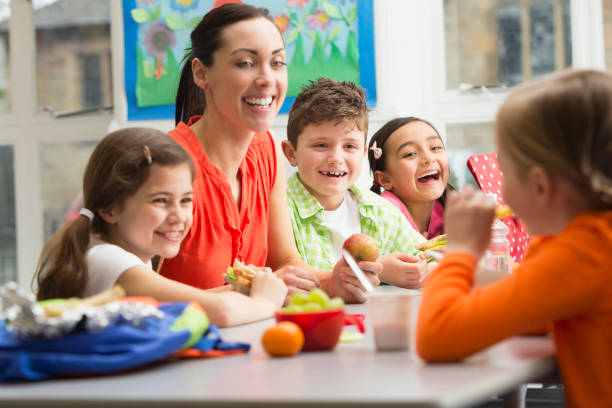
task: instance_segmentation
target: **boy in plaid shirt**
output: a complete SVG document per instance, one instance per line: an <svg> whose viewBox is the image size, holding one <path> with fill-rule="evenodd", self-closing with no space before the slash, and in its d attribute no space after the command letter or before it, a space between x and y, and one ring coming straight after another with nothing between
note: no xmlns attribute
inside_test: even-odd
<svg viewBox="0 0 612 408"><path fill-rule="evenodd" d="M359 189L354 183L359 176L366 153L366 139L368 123L366 102L363 90L351 82L341 82L320 78L306 86L296 98L290 111L287 129L288 140L282 141L282 149L290 164L299 170L288 179L287 193L289 209L297 248L304 261L315 268L330 271L341 256L341 250L344 240L354 233L364 233L374 238L378 243L381 255L378 261L384 266L380 277L381 281L397 286L408 288L419 288L427 270L426 263L413 255L414 245L425 240L410 224L398 209L384 199L368 190Z"/></svg>

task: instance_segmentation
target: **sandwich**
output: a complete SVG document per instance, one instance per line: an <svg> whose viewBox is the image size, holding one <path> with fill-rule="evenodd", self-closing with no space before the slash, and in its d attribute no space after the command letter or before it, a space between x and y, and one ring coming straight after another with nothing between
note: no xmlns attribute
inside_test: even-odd
<svg viewBox="0 0 612 408"><path fill-rule="evenodd" d="M447 245L447 234L443 234L429 240L416 245L415 244L415 249L422 251L430 250L438 252L445 252Z"/></svg>
<svg viewBox="0 0 612 408"><path fill-rule="evenodd" d="M429 262L435 261L442 257L442 253L446 250L447 246L447 234L443 234L426 241L419 244L415 245L415 249L419 251L416 255L420 258ZM438 254L438 256L433 256L432 252Z"/></svg>
<svg viewBox="0 0 612 408"><path fill-rule="evenodd" d="M230 283L237 291L249 295L253 277L255 276L256 270L252 265L247 265L235 258L233 265L227 268L227 272L223 277L225 282Z"/></svg>

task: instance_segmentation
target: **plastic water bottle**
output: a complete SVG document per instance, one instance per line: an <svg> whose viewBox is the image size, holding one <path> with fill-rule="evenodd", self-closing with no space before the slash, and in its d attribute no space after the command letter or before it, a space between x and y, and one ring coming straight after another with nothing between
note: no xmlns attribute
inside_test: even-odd
<svg viewBox="0 0 612 408"><path fill-rule="evenodd" d="M513 261L510 255L510 244L507 238L507 235L509 231L508 227L500 220L495 220L491 228L491 240L488 248L485 254L484 261L486 267L508 274L512 272Z"/></svg>
<svg viewBox="0 0 612 408"><path fill-rule="evenodd" d="M507 238L510 229L505 225L503 221L495 219L491 227L491 238L489 246L484 257L484 266L503 273L511 273L513 268L513 260L510 254L510 244ZM495 202L497 202L497 195L493 193L488 193L487 196Z"/></svg>

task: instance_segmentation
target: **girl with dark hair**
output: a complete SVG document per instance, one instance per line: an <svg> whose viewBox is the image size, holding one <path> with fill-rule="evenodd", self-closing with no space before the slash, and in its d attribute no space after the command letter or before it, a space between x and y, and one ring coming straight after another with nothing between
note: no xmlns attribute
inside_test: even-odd
<svg viewBox="0 0 612 408"><path fill-rule="evenodd" d="M179 256L162 262L161 273L166 277L201 288L213 288L224 284L222 275L236 258L249 264L270 266L286 282L290 292L307 291L319 285L330 295L342 296L346 301L361 301L365 300L363 288L352 284L353 280L341 278L341 270L352 276L346 264L327 272L313 270L302 262L296 249L286 203L286 180L281 150L269 130L285 98L287 87L286 55L281 33L266 9L243 4L225 4L208 12L191 34L191 49L185 57L176 100L176 127L169 135L187 150L195 162L197 178L194 188L194 217L192 230L183 242ZM373 283L377 283L377 276L372 276Z"/></svg>
<svg viewBox="0 0 612 408"><path fill-rule="evenodd" d="M444 198L447 189L452 188L448 183L449 174L448 157L442 140L435 127L425 120L414 117L404 117L391 120L374 134L369 143L368 157L374 180L371 190L388 200L400 210L416 230L429 240L443 233Z"/></svg>
<svg viewBox="0 0 612 408"><path fill-rule="evenodd" d="M38 300L90 296L118 284L131 296L151 296L161 301L198 301L204 308L212 323L222 326L235 325L270 317L283 303L287 290L283 282L269 271L262 270L256 273L249 297L230 290L203 291L160 276L151 269L151 258L157 255L171 259L178 253L181 241L188 234L192 221L192 185L195 175L194 166L188 154L163 132L145 128L129 128L110 133L95 147L86 168L83 181L84 207L77 218L67 224L50 238L43 249L35 276Z"/></svg>

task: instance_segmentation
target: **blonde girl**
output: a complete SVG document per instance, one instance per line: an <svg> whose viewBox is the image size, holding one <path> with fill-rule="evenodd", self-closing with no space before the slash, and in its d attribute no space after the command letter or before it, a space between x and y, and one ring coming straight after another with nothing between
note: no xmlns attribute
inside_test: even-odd
<svg viewBox="0 0 612 408"><path fill-rule="evenodd" d="M508 337L547 323L552 327L561 374L566 387L566 401L570 407L612 407L612 261L610 255L612 248L612 75L590 70L568 70L527 83L511 93L500 109L496 121L496 139L500 165L504 175L503 198L523 221L532 237L525 259L514 273L505 279L480 289L472 289L477 261L487 249L495 205L469 186L461 193L449 193L445 217L448 245L447 253L426 283L419 316L417 335L417 351L427 361L443 361L460 359Z"/></svg>

